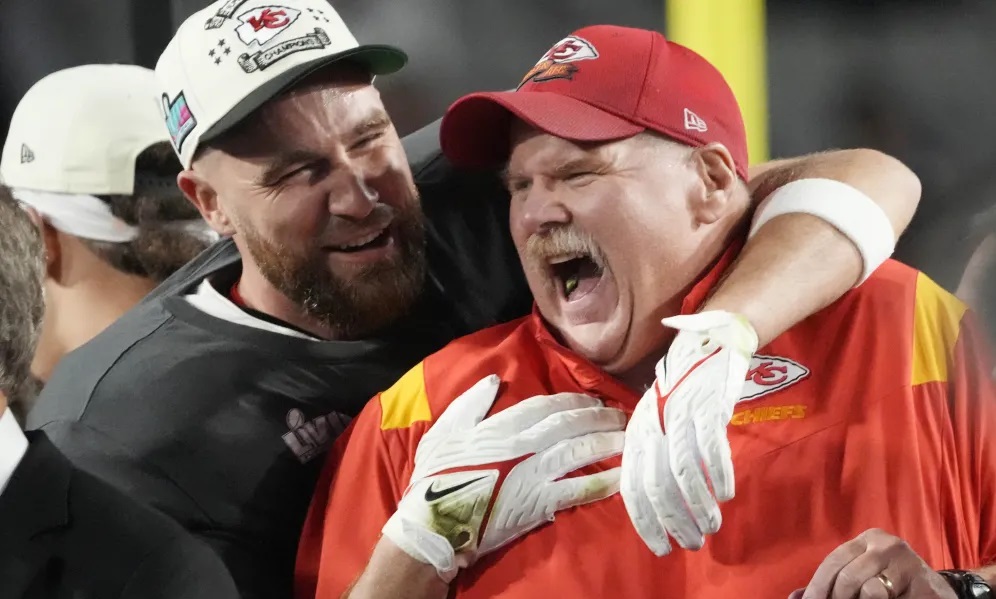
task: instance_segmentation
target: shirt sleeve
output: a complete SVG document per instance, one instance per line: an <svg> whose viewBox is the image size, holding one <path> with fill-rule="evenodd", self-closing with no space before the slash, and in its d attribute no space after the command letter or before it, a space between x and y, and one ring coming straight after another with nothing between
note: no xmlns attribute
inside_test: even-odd
<svg viewBox="0 0 996 599"><path fill-rule="evenodd" d="M296 570L295 595L298 599L311 599L315 597L340 597L363 571L387 521L394 512L410 477L414 450L422 428L418 423L411 426L386 428L381 395L368 404L346 432L335 442L318 485L302 533Z"/></svg>
<svg viewBox="0 0 996 599"><path fill-rule="evenodd" d="M962 319L958 340L953 353L948 393L955 447L955 460L962 479L961 485L965 518L962 524L972 533L978 530L978 563L956 565L963 568L976 568L996 563L996 391L991 374L993 364L992 355L977 324L973 313L967 311Z"/></svg>

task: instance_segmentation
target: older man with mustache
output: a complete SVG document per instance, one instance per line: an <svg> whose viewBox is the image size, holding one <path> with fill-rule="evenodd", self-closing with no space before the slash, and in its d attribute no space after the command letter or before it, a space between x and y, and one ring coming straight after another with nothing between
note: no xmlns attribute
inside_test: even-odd
<svg viewBox="0 0 996 599"><path fill-rule="evenodd" d="M507 164L511 233L536 302L533 315L456 341L428 358L367 406L331 463L329 489L318 494L301 551L302 596L405 597L663 597L784 596L808 584L806 597L970 597L988 589L984 567L996 559L996 399L981 343L962 304L916 270L888 261L863 285L783 334L758 338L743 317L719 310L699 311L740 256L751 222L745 135L737 102L719 72L699 56L651 31L605 26L581 29L553 47L514 92L472 94L450 107L441 129L442 150L458 166ZM534 398L560 392L558 416Z"/></svg>

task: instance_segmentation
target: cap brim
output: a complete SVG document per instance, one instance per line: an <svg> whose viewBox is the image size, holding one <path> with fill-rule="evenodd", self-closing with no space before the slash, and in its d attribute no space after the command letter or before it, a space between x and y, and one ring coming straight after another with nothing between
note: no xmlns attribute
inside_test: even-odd
<svg viewBox="0 0 996 599"><path fill-rule="evenodd" d="M510 149L510 129L515 117L532 127L561 138L577 142L604 142L631 137L645 130L644 126L636 124L581 101L558 93L531 92L486 92L471 94L456 101L447 111L441 123L440 142L443 153L454 165L470 168L480 168L497 166L507 161Z"/></svg>
<svg viewBox="0 0 996 599"><path fill-rule="evenodd" d="M220 135L240 122L265 103L282 93L313 73L334 63L347 62L360 65L368 70L371 76L391 74L402 69L409 59L404 51L389 45L362 45L333 55L328 55L298 65L269 80L237 104L222 118L201 135L199 143L203 143Z"/></svg>

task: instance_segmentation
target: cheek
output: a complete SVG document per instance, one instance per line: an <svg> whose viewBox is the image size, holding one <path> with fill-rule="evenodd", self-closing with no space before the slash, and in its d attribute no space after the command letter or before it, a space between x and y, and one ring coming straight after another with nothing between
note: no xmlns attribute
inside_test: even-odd
<svg viewBox="0 0 996 599"><path fill-rule="evenodd" d="M252 227L266 239L290 247L298 246L318 236L325 230L329 217L327 194L323 191L301 187L285 190L274 196L245 196L243 205L242 218L247 219Z"/></svg>

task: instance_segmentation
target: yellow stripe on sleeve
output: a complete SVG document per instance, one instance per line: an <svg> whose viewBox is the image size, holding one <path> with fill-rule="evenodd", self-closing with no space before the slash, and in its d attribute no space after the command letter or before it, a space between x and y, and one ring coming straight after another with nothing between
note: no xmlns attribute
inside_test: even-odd
<svg viewBox="0 0 996 599"><path fill-rule="evenodd" d="M948 367L951 362L956 344L958 340L961 320L967 308L961 301L943 289L923 273L919 273L917 280L914 313L914 325L911 386L932 382L946 382L948 378Z"/></svg>
<svg viewBox="0 0 996 599"><path fill-rule="evenodd" d="M391 387L380 394L382 413L381 430L405 428L416 422L431 420L431 413L425 387L423 362L420 362L403 376Z"/></svg>

